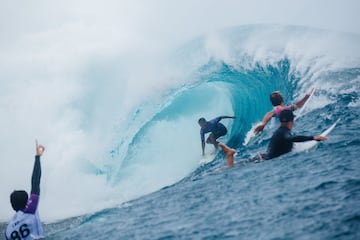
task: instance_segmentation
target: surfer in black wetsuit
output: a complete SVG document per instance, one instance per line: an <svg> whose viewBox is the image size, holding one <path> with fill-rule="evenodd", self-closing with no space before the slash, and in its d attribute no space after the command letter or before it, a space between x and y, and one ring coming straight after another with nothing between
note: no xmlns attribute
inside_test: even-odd
<svg viewBox="0 0 360 240"><path fill-rule="evenodd" d="M283 110L280 114L279 118L280 120L280 127L276 130L271 139L270 143L268 147L267 153L260 154L251 160L266 160L274 158L291 151L293 147L293 142L302 142L314 140L319 141L324 141L328 138L321 136L298 136L292 135L291 130L294 124L294 116L293 111L289 110Z"/></svg>
<svg viewBox="0 0 360 240"><path fill-rule="evenodd" d="M294 115L292 110L282 110L279 117L280 121L280 126L275 132L272 137L266 153L259 154L250 160L252 161L263 160L268 160L289 152L292 150L294 142L302 142L314 140L319 141L324 141L328 138L321 136L298 136L292 135L291 130L294 124ZM236 152L221 142L219 145L225 153L227 160L228 166L233 166L233 156Z"/></svg>

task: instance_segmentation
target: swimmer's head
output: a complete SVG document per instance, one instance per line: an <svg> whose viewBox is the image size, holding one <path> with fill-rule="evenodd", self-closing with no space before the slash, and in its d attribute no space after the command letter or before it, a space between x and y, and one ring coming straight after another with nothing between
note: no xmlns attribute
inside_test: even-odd
<svg viewBox="0 0 360 240"><path fill-rule="evenodd" d="M10 196L10 200L12 207L15 211L18 211L24 209L27 203L28 199L28 195L26 191L22 190L14 190Z"/></svg>
<svg viewBox="0 0 360 240"><path fill-rule="evenodd" d="M293 112L294 111L288 110L284 109L286 110L281 111L279 118L280 122L283 123L293 122L294 120L295 114L294 116Z"/></svg>
<svg viewBox="0 0 360 240"><path fill-rule="evenodd" d="M205 118L201 118L198 120L198 124L202 127L206 126L206 122L207 123Z"/></svg>
<svg viewBox="0 0 360 240"><path fill-rule="evenodd" d="M270 95L270 100L273 106L277 106L283 104L284 102L284 101L283 97L279 91L274 91L276 92L272 92Z"/></svg>

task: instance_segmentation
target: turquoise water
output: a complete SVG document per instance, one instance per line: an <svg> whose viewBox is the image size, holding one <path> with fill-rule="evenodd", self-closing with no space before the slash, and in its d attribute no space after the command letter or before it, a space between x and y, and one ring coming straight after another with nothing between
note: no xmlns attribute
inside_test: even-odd
<svg viewBox="0 0 360 240"><path fill-rule="evenodd" d="M360 111L359 104L360 72L359 37L305 28L253 26L223 30L215 37L202 37L183 46L170 58L184 73L185 83L164 93L162 99L155 104L145 102L134 111L125 127L131 133L122 139L109 151L112 161L91 174L106 176L108 184L115 187L125 185L124 196L127 189L140 190L136 198L103 210L45 225L48 239L358 239L360 235L360 183L359 142ZM246 135L271 107L268 97L271 91L280 90L285 96L287 103L293 103L313 87L317 88L315 95L296 121L293 132L308 135L319 134L337 120L342 119L329 135L329 140L309 150L285 155L271 161L252 163L246 161L250 156L265 150L277 123L271 123L257 141L247 146L243 145ZM235 114L237 119L224 121L229 129L225 142L237 150L235 167L228 169L223 155L220 151L211 161L201 165L199 130L197 119L202 116L208 119L225 114ZM265 41L259 37L267 37Z"/></svg>

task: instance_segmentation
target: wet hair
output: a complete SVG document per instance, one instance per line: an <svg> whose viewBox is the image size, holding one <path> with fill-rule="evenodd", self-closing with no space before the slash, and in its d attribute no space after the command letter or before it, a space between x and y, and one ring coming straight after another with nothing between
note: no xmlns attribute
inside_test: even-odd
<svg viewBox="0 0 360 240"><path fill-rule="evenodd" d="M279 91L274 91L276 92L272 92L270 95L270 100L273 106L277 106L282 104L284 101L283 97Z"/></svg>
<svg viewBox="0 0 360 240"><path fill-rule="evenodd" d="M202 119L201 117L198 121L199 125L201 123L205 123L206 121L206 119L202 117Z"/></svg>
<svg viewBox="0 0 360 240"><path fill-rule="evenodd" d="M285 123L293 121L295 116L293 113L293 111L285 109L286 110L281 111L279 118L281 123Z"/></svg>
<svg viewBox="0 0 360 240"><path fill-rule="evenodd" d="M10 198L10 200L12 207L15 211L17 211L21 210L25 208L28 200L28 195L26 191L22 190L15 190L11 193Z"/></svg>

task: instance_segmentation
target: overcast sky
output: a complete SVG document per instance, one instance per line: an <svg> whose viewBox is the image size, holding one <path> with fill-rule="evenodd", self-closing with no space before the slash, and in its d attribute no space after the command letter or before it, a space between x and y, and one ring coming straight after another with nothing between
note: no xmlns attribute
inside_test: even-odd
<svg viewBox="0 0 360 240"><path fill-rule="evenodd" d="M90 38L98 34L104 37L114 37L125 42L140 41L144 38L187 39L200 34L230 26L235 26L247 24L279 24L308 26L355 33L360 34L360 1L356 0L261 0L169 0L128 0L88 1L84 0L76 1L69 0L59 1L36 0L32 1L22 0L14 1L0 0L0 28L2 43L10 43L15 39L25 34L36 34L40 32L59 31L65 34L69 33Z"/></svg>

